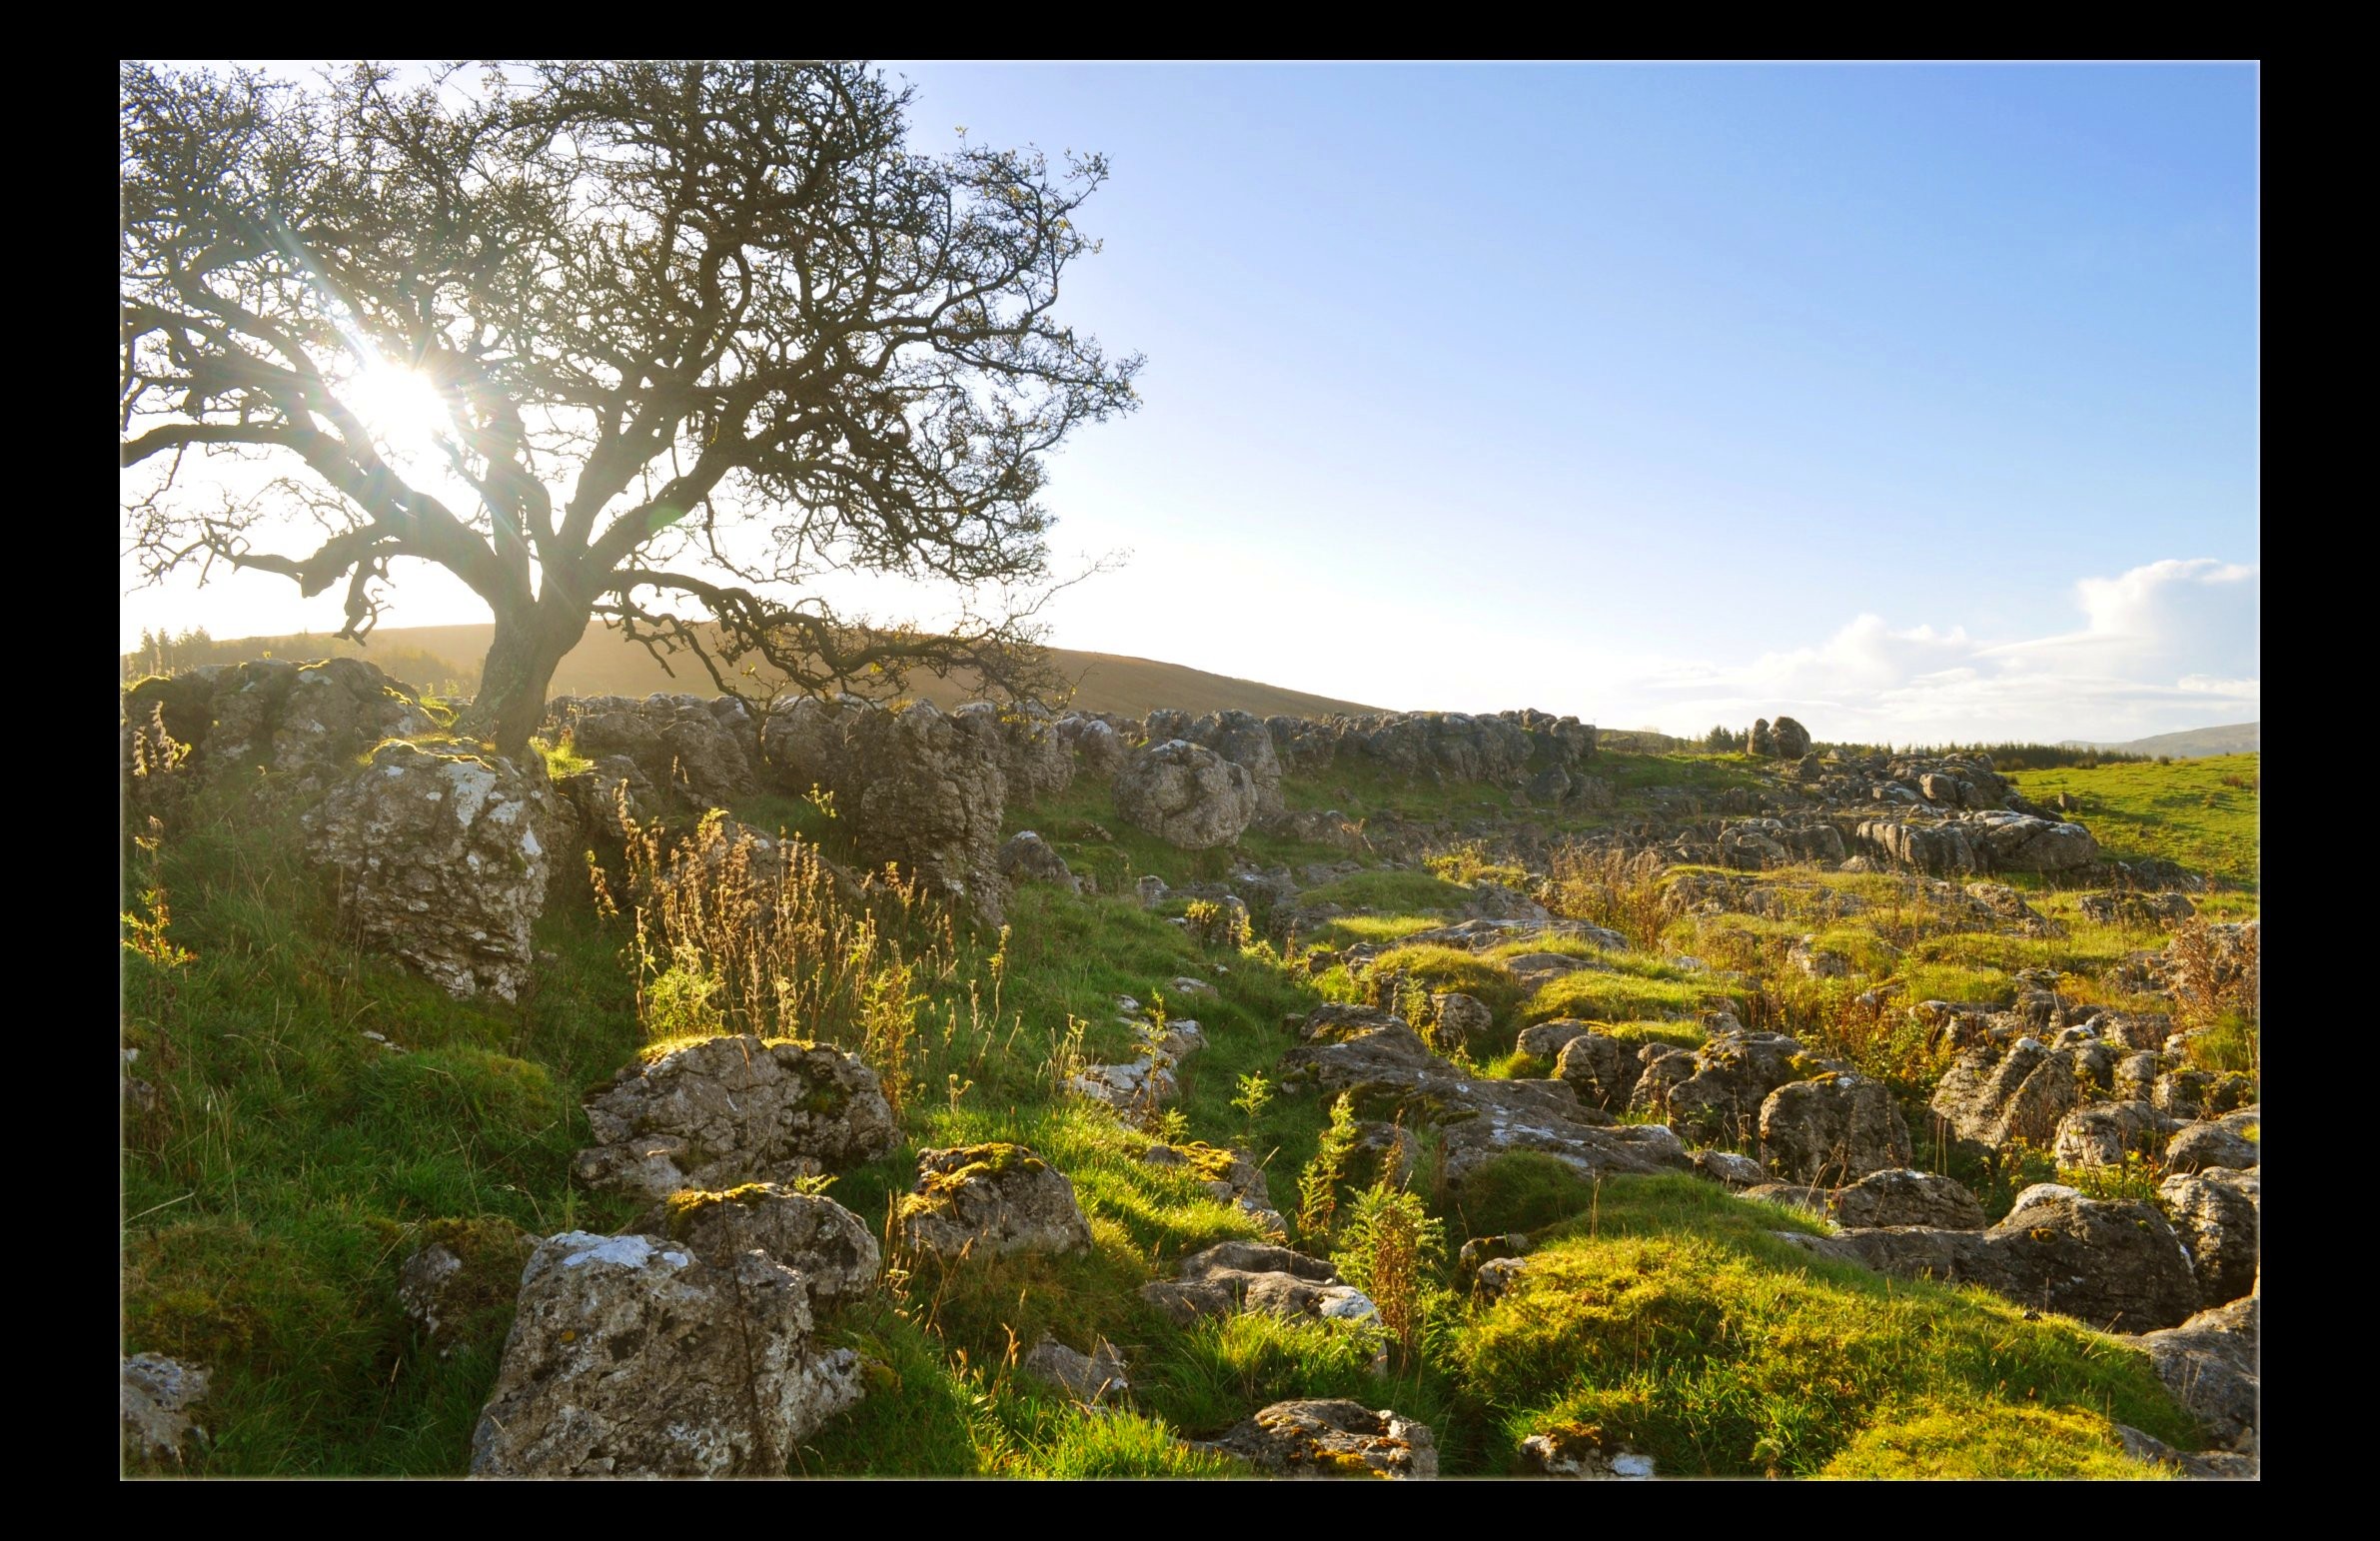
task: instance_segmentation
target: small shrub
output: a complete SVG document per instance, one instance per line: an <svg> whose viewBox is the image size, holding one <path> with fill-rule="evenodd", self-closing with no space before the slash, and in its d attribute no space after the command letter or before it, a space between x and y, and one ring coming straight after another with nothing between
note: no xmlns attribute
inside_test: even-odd
<svg viewBox="0 0 2380 1541"><path fill-rule="evenodd" d="M1361 1193L1349 1214L1344 1244L1334 1256L1342 1275L1372 1298L1379 1312L1381 1324L1398 1347L1401 1363L1409 1368L1419 1363L1423 1338L1445 1256L1445 1223L1429 1214L1419 1194L1382 1182Z"/></svg>
<svg viewBox="0 0 2380 1541"><path fill-rule="evenodd" d="M1343 1091L1332 1104L1328 1121L1313 1156L1299 1176L1298 1230L1310 1242L1321 1242L1329 1237L1338 1208L1338 1188L1357 1140L1356 1121L1351 1095Z"/></svg>

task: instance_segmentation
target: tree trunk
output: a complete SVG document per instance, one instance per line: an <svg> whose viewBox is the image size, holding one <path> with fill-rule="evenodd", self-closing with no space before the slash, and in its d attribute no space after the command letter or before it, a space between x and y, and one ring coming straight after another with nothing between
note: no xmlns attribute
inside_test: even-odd
<svg viewBox="0 0 2380 1541"><path fill-rule="evenodd" d="M457 732L490 741L500 754L516 758L525 752L530 738L544 718L550 686L562 660L584 635L590 618L583 612L575 617L564 617L543 605L514 612L498 612L493 643L483 667L481 686L473 705L458 718Z"/></svg>

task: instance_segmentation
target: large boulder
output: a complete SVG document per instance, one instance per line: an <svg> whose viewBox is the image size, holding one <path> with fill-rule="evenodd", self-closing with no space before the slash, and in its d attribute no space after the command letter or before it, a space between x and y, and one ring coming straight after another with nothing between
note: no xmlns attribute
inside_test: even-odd
<svg viewBox="0 0 2380 1541"><path fill-rule="evenodd" d="M1375 1411L1348 1400L1301 1400L1271 1404L1237 1425L1209 1447L1244 1459L1268 1476L1300 1478L1326 1477L1435 1478L1438 1466L1433 1430L1387 1409Z"/></svg>
<svg viewBox="0 0 2380 1541"><path fill-rule="evenodd" d="M951 1261L970 1256L1000 1256L1018 1253L1072 1253L1091 1247L1090 1227L1077 1202L1071 1181L1026 1146L994 1142L972 1146L919 1150L919 1181L895 1209L899 1233L905 1246Z"/></svg>
<svg viewBox="0 0 2380 1541"><path fill-rule="evenodd" d="M587 1113L597 1144L577 1154L572 1172L585 1185L657 1203L684 1189L715 1191L837 1170L888 1154L898 1142L898 1130L875 1073L855 1056L833 1048L745 1036L710 1038L625 1069L588 1098Z"/></svg>
<svg viewBox="0 0 2380 1541"><path fill-rule="evenodd" d="M1643 1076L1632 1090L1630 1105L1640 1110L1662 1112L1673 1127L1699 1142L1730 1144L1751 1142L1760 1127L1764 1106L1776 1089L1806 1074L1800 1042L1785 1035L1727 1027L1713 1032L1699 1049L1678 1051L1691 1056L1683 1062L1671 1055L1660 1056L1663 1073Z"/></svg>
<svg viewBox="0 0 2380 1541"><path fill-rule="evenodd" d="M1074 757L1078 774L1091 780L1108 781L1122 769L1129 755L1129 747L1115 727L1099 718L1070 715L1059 720L1055 727L1060 741Z"/></svg>
<svg viewBox="0 0 2380 1541"><path fill-rule="evenodd" d="M773 710L761 731L762 756L776 784L798 795L817 787L830 791L861 855L871 863L895 863L931 891L990 924L999 922L1007 890L998 868L1001 814L1008 792L1006 775L985 742L922 701L894 713L852 699L830 702L806 698Z"/></svg>
<svg viewBox="0 0 2380 1541"><path fill-rule="evenodd" d="M2127 1100L2082 1107L2062 1117L2051 1148L2059 1167L2119 1167L2128 1156L2155 1160L2176 1123L2145 1101Z"/></svg>
<svg viewBox="0 0 2380 1541"><path fill-rule="evenodd" d="M2249 1170L2260 1165L2260 1141L2244 1137L2228 1120L2220 1121L2193 1121L2182 1125L2165 1148L2165 1164L2170 1171L2187 1172L2216 1169Z"/></svg>
<svg viewBox="0 0 2380 1541"><path fill-rule="evenodd" d="M1778 758L1799 761L1810 753L1811 740L1808 731L1794 719L1782 716L1771 726L1775 752Z"/></svg>
<svg viewBox="0 0 2380 1541"><path fill-rule="evenodd" d="M1281 790L1283 772L1267 724L1247 712L1228 711L1199 718L1190 728L1187 738L1213 751L1223 759L1246 770L1255 794L1257 817L1281 812L1285 805Z"/></svg>
<svg viewBox="0 0 2380 1541"><path fill-rule="evenodd" d="M568 1231L541 1244L523 1275L518 1307L496 1387L475 1434L471 1470L478 1476L676 1476L783 1475L797 1442L860 1395L859 1365L850 1349L821 1354L812 1346L812 1319L801 1274L754 1251L739 1252L717 1266L687 1248L636 1234L607 1237Z"/></svg>
<svg viewBox="0 0 2380 1541"><path fill-rule="evenodd" d="M1253 780L1246 769L1197 744L1177 739L1155 744L1134 757L1114 779L1114 800L1119 817L1181 849L1204 849L1235 843L1256 815L1257 801Z"/></svg>
<svg viewBox="0 0 2380 1541"><path fill-rule="evenodd" d="M527 985L534 963L533 927L545 904L556 804L541 762L522 764L458 748L428 748L401 741L381 745L365 770L339 786L304 818L308 857L340 871L343 911L365 936L461 998L485 992L510 1001Z"/></svg>
<svg viewBox="0 0 2380 1541"><path fill-rule="evenodd" d="M1126 1362L1113 1345L1101 1339L1089 1355L1049 1338L1043 1338L1023 1358L1018 1367L1029 1378L1060 1391L1078 1402L1095 1408L1128 1395L1131 1389Z"/></svg>
<svg viewBox="0 0 2380 1541"><path fill-rule="evenodd" d="M1887 1085L1866 1076L1844 1071L1782 1085L1768 1096L1759 1113L1762 1161L1773 1172L1787 1180L1836 1183L1907 1165L1913 1153L1907 1125Z"/></svg>
<svg viewBox="0 0 2380 1541"><path fill-rule="evenodd" d="M828 1312L862 1298L874 1288L881 1271L880 1245L866 1223L834 1200L774 1183L752 1183L721 1191L682 1190L650 1208L633 1223L632 1230L680 1245L714 1267L729 1267L737 1254L755 1250L801 1274L813 1312Z"/></svg>
<svg viewBox="0 0 2380 1541"><path fill-rule="evenodd" d="M2160 1185L2159 1197L2190 1253L2199 1288L2198 1304L2211 1309L2254 1292L2259 1274L2260 1218L2260 1178L2257 1172L2220 1168L2167 1176Z"/></svg>
<svg viewBox="0 0 2380 1541"><path fill-rule="evenodd" d="M1919 1227L1846 1230L1833 1238L1808 1238L1809 1249L1862 1262L1884 1273L1981 1285L2025 1306L2072 1315L2102 1330L2145 1330L2179 1324L2197 1308L2200 1287L2182 1243L2158 1211L2140 1204L2094 1200L2056 1184L2037 1184L2018 1195L2014 1208L1998 1224L1980 1232Z"/></svg>

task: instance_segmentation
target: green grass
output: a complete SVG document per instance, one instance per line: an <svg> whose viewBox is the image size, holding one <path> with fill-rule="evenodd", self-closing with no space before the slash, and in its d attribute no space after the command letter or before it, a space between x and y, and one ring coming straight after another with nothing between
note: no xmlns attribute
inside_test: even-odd
<svg viewBox="0 0 2380 1541"><path fill-rule="evenodd" d="M1814 1258L1772 1235L1783 1215L1691 1177L1611 1178L1592 1191L1591 1207L1542 1240L1515 1289L1479 1316L1455 1353L1461 1393L1499 1423L1499 1445L1516 1464L1522 1438L1553 1425L1597 1426L1653 1455L1663 1475L1815 1475L1842 1456L1880 1461L1893 1444L1887 1429L1980 1407L1995 1415L2007 1407L2115 1420L2194 1448L2196 1430L2164 1391L2144 1355L2067 1320L2027 1320L2021 1307L1977 1291L1884 1280L1861 1269ZM2020 1475L2044 1440L2010 1437Z"/></svg>
<svg viewBox="0 0 2380 1541"><path fill-rule="evenodd" d="M2172 1477L2170 1470L2129 1456L2110 1420L2087 1411L2041 1409L1988 1404L1930 1409L1864 1429L1816 1475L1829 1480L2033 1479L2038 1480L2162 1480Z"/></svg>
<svg viewBox="0 0 2380 1541"><path fill-rule="evenodd" d="M1598 1022L1615 1022L1686 1015L1728 999L1728 987L1695 977L1672 965L1633 955L1610 955L1613 970L1583 969L1545 982L1522 1006L1518 1016L1524 1024L1569 1017Z"/></svg>
<svg viewBox="0 0 2380 1541"><path fill-rule="evenodd" d="M1473 895L1469 887L1424 871L1369 869L1302 892L1298 901L1309 904L1332 903L1351 908L1393 910L1408 914L1460 911Z"/></svg>
<svg viewBox="0 0 2380 1541"><path fill-rule="evenodd" d="M2163 857L2252 892L2259 884L2259 755L2247 754L2156 764L2105 764L2093 770L2074 769L2017 772L2009 778L2029 799L2050 804L2061 791L2079 799L2080 807L2070 815L2090 828L2108 855L2116 858ZM2229 786L2227 778L2246 783Z"/></svg>

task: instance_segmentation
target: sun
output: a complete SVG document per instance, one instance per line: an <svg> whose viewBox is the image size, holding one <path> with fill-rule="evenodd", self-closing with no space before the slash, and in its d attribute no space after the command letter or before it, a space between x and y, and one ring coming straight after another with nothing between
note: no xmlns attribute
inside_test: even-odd
<svg viewBox="0 0 2380 1541"><path fill-rule="evenodd" d="M429 378L413 370L376 362L357 375L342 397L377 440L405 459L428 454L434 449L437 437L450 431L451 418L447 404Z"/></svg>

